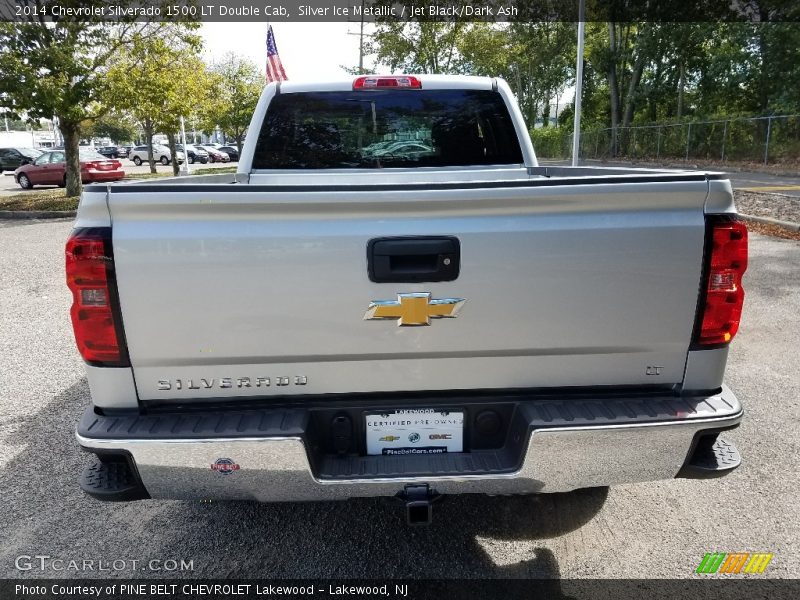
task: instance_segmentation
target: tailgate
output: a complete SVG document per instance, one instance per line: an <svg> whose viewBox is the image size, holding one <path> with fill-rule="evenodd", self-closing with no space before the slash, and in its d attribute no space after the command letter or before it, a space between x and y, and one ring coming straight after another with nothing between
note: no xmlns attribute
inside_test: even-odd
<svg viewBox="0 0 800 600"><path fill-rule="evenodd" d="M122 186L110 188L114 251L125 334L140 400L207 399L360 392L669 384L681 383L695 318L703 251L706 180L552 185L547 186L533 182L464 186L436 186L322 189L257 186ZM460 244L460 271L453 281L375 283L368 274L367 248L371 239L398 236L450 236ZM456 318L433 318L428 326L397 326L396 319L364 320L372 302L398 302L398 294L430 294L432 299L464 299ZM436 310L425 302L413 310Z"/></svg>

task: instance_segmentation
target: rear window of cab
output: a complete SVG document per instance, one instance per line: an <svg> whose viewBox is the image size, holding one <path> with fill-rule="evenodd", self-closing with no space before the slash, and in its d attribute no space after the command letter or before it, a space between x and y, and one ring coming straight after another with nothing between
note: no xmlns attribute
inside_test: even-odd
<svg viewBox="0 0 800 600"><path fill-rule="evenodd" d="M519 142L508 110L499 92L484 90L387 90L286 93L275 96L270 103L255 147L253 169L291 169L433 167L522 164L523 160Z"/></svg>

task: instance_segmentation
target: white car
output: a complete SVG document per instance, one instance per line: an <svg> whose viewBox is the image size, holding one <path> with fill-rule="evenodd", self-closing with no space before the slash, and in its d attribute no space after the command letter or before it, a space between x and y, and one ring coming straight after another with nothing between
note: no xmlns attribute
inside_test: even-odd
<svg viewBox="0 0 800 600"><path fill-rule="evenodd" d="M162 164L167 165L171 163L172 157L171 150L166 146L153 144L153 160ZM148 161L148 147L144 145L133 147L128 157L138 166ZM183 164L185 156L182 151L177 151L177 159L179 164Z"/></svg>

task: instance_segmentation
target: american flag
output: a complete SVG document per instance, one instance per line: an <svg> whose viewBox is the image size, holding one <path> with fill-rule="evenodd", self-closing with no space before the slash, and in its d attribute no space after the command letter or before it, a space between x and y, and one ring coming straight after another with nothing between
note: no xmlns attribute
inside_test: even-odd
<svg viewBox="0 0 800 600"><path fill-rule="evenodd" d="M281 61L276 44L271 24L268 29L267 40L266 82L269 83L275 81L282 81L288 79Z"/></svg>

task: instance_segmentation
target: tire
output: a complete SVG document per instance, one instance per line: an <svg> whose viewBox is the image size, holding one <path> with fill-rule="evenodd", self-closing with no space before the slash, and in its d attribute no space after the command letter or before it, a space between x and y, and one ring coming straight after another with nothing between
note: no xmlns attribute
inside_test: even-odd
<svg viewBox="0 0 800 600"><path fill-rule="evenodd" d="M189 156L188 159L188 163L191 164L189 165L194 164L195 160L193 156Z"/></svg>
<svg viewBox="0 0 800 600"><path fill-rule="evenodd" d="M135 156L132 160L136 166L141 166L142 162L142 160L139 156Z"/></svg>
<svg viewBox="0 0 800 600"><path fill-rule="evenodd" d="M169 158L165 156L161 156L160 161L161 164L167 166L165 165L169 165L170 161L170 159Z"/></svg>
<svg viewBox="0 0 800 600"><path fill-rule="evenodd" d="M211 156L209 156L209 163L215 163L215 159Z"/></svg>
<svg viewBox="0 0 800 600"><path fill-rule="evenodd" d="M64 177L60 183L58 183L58 186L64 188L66 187L66 175L65 173Z"/></svg>
<svg viewBox="0 0 800 600"><path fill-rule="evenodd" d="M17 183L19 184L22 189L32 189L33 185L28 177L24 173L19 175L17 179Z"/></svg>

